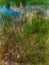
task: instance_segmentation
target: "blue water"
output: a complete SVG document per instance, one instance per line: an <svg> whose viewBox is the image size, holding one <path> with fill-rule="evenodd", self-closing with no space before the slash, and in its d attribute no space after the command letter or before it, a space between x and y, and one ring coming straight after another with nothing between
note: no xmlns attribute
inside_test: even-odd
<svg viewBox="0 0 49 65"><path fill-rule="evenodd" d="M6 6L2 6L1 8L0 6L0 16L1 14L4 15L11 15L9 16L17 15L15 16L19 15L18 16L22 15L22 12L18 11L20 12L17 11L14 11L10 9L7 9Z"/></svg>

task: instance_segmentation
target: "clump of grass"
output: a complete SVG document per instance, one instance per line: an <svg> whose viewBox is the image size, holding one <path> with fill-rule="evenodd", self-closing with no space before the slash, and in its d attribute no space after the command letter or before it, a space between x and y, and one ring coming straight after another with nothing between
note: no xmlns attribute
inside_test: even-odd
<svg viewBox="0 0 49 65"><path fill-rule="evenodd" d="M30 62L34 64L34 65L38 64L36 65L41 65L45 64L48 59L48 55L46 53L47 49L48 50L46 41L47 41L49 30L48 31L49 25L48 20L46 20L43 18L37 18L39 19L35 18L34 18L31 25L26 23L25 23L24 27L24 31L23 34L20 30L19 33L15 28L15 32L14 30L11 23L13 22L10 23L9 21L7 25L7 22L4 23L5 26L4 26L2 34L3 38L4 46L2 46L2 49L4 49L4 54L6 52L7 54L8 52L10 59L11 57L13 61L13 56L15 60L17 63L16 58L18 61L19 62L25 62L23 63ZM19 55L19 58L17 58L17 55ZM4 56L4 55L2 52L3 58ZM12 49L12 53L11 51Z"/></svg>

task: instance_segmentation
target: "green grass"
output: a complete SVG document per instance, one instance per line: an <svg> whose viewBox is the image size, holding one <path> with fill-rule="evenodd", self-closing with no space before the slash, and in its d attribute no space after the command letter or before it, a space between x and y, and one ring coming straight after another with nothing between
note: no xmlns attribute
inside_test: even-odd
<svg viewBox="0 0 49 65"><path fill-rule="evenodd" d="M1 50L2 48L2 52L0 52L2 54L0 56L2 56L2 59L6 56L3 54L8 53L9 54L9 58L11 58L11 60L15 61L13 62L18 62L16 61L20 62L24 62L25 63L30 62L34 64L35 65L46 65L46 63L48 60L48 56L49 52L48 47L49 44L46 43L47 40L49 35L49 22L48 24L49 20L46 20L42 18L39 18L37 21L35 17L34 19L35 20L33 20L31 25L26 23L25 22L24 30L23 34L20 30L19 33L15 28L15 32L12 26L12 22L9 23L8 21L8 25L6 21L4 27L2 31L2 35L1 39L2 43L5 43L1 45L0 48ZM19 53L20 57L18 58L17 58L16 54L17 56ZM15 53L14 54L14 55L11 54ZM48 51L47 53L45 52ZM11 51L12 49L12 53ZM13 58L14 56L14 60Z"/></svg>

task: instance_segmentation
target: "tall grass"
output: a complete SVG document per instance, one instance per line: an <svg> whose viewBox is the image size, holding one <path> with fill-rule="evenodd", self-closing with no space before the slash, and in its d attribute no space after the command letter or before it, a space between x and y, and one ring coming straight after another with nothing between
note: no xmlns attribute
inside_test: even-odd
<svg viewBox="0 0 49 65"><path fill-rule="evenodd" d="M5 59L6 55L7 57L8 58L15 62L22 62L26 63L29 62L34 64L35 65L46 65L47 60L48 62L48 57L49 53L45 51L48 51L48 47L49 43L48 45L47 42L46 42L48 38L49 34L49 20L46 20L42 17L40 17L36 18L38 17L33 17L32 20L32 24L31 25L27 23L24 23L24 27L23 30L24 30L22 34L22 32L17 30L16 28L14 31L13 25L11 20L9 20L9 21L4 23L4 26L2 32L1 40L0 40L2 43L0 47L0 49L3 51L0 51L1 55L0 53L1 59ZM27 20L22 21L24 22ZM16 27L17 29L17 26Z"/></svg>

